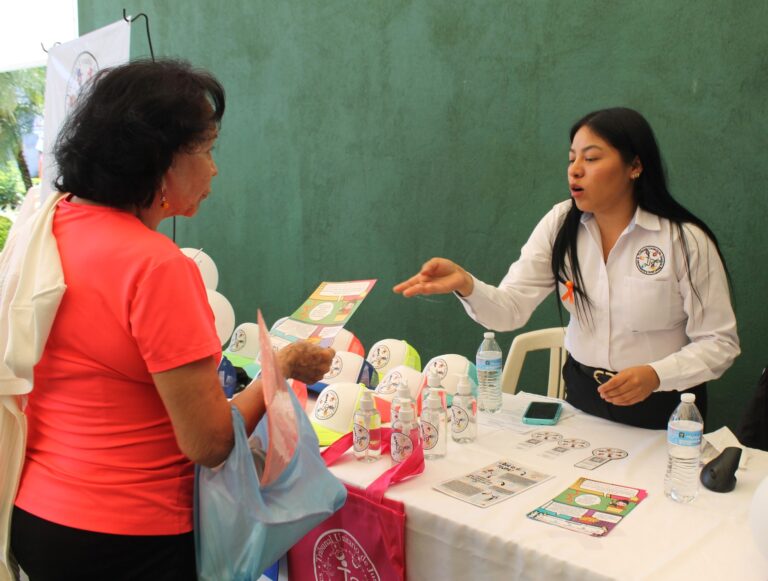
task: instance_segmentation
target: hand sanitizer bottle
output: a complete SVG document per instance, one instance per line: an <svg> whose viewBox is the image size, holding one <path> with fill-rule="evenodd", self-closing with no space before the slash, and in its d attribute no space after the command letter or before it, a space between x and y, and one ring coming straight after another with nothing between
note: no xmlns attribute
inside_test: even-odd
<svg viewBox="0 0 768 581"><path fill-rule="evenodd" d="M452 415L451 428L452 439L456 442L461 443L468 443L474 441L477 435L477 403L472 391L471 383L467 375L463 375L460 379L457 386L457 392L453 398L451 410Z"/></svg>
<svg viewBox="0 0 768 581"><path fill-rule="evenodd" d="M428 460L443 458L447 452L447 415L444 409L439 389L430 388L426 403L422 410L420 421L420 425L424 450L424 457Z"/></svg>
<svg viewBox="0 0 768 581"><path fill-rule="evenodd" d="M381 417L375 406L370 390L365 390L361 397L359 409L355 411L353 419L353 448L355 457L358 461L371 462L378 460L381 453Z"/></svg>
<svg viewBox="0 0 768 581"><path fill-rule="evenodd" d="M408 403L400 407L397 420L393 425L393 430L391 436L391 455L393 464L401 463L409 457L413 452L420 439L418 425L414 417L414 409L412 403Z"/></svg>
<svg viewBox="0 0 768 581"><path fill-rule="evenodd" d="M412 406L413 402L411 398L410 390L408 385L407 380L403 379L397 388L396 393L391 402L391 424L393 428L398 420L399 409L404 405Z"/></svg>
<svg viewBox="0 0 768 581"><path fill-rule="evenodd" d="M430 393L435 392L440 398L442 408L447 417L447 393L444 387L442 386L439 375L433 371L429 371L427 377L427 388L424 389L422 403L422 411L426 406L426 400Z"/></svg>

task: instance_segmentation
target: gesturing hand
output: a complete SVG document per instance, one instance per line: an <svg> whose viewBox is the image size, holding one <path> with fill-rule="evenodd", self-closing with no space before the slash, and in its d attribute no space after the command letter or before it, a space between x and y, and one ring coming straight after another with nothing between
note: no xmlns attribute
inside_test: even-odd
<svg viewBox="0 0 768 581"><path fill-rule="evenodd" d="M643 401L654 391L658 388L660 381L654 369L648 365L625 368L598 388L598 392L603 399L612 404L620 406L627 406Z"/></svg>
<svg viewBox="0 0 768 581"><path fill-rule="evenodd" d="M277 359L285 378L293 378L308 384L316 383L329 371L332 360L335 354L334 350L330 348L322 348L306 341L300 341L287 346L277 352Z"/></svg>
<svg viewBox="0 0 768 581"><path fill-rule="evenodd" d="M411 297L417 295L442 294L458 291L462 296L467 296L472 293L474 282L471 276L459 265L449 260L442 258L432 258L423 265L419 273L393 287L394 292L401 293L406 297Z"/></svg>

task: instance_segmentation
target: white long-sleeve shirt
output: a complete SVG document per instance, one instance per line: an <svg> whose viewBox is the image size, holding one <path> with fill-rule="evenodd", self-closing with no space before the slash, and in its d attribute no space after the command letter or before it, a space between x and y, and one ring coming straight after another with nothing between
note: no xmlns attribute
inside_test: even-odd
<svg viewBox="0 0 768 581"><path fill-rule="evenodd" d="M585 290L592 303L591 317L577 318L574 301L560 301L571 314L565 337L565 347L579 363L589 366L620 371L628 367L650 364L660 378L660 391L682 390L719 377L728 369L740 352L735 320L724 268L713 242L700 228L691 224L683 226L688 247L691 279L696 292L691 289L677 227L670 221L639 208L604 261L599 226L591 213L583 213L577 237L577 252ZM540 222L497 288L475 278L473 293L461 299L467 313L486 328L501 331L511 331L524 325L534 310L556 287L550 266L554 239L572 202L558 203ZM561 283L557 291L561 298L567 290Z"/></svg>

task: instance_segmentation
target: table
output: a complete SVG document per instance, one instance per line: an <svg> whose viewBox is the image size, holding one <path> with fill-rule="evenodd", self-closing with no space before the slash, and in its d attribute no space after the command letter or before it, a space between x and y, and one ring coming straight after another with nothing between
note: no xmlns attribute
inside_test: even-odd
<svg viewBox="0 0 768 581"><path fill-rule="evenodd" d="M754 541L746 515L756 486L768 475L768 453L751 449L748 465L737 472L738 485L732 493L720 494L702 488L695 502L684 506L664 497L663 481L667 458L665 432L628 427L582 413L566 404L569 415L551 428L567 437L587 439L591 445L587 450L573 450L554 460L539 455L555 445L544 445L522 451L515 446L529 437L509 429L495 429L481 422L477 440L470 444L457 444L449 440L447 458L427 461L424 474L390 488L387 496L403 502L406 508L406 552L407 572L409 580L610 579L634 580L639 579L768 579L768 565ZM566 489L581 476L647 490L649 496L606 537L595 538L527 519L526 514ZM433 490L432 485L480 468L506 457L556 476L552 479L490 508L480 508ZM345 482L364 488L390 465L388 457L369 465L356 462L350 454L332 467L332 471ZM598 447L618 447L630 452L626 459L612 461L592 471L575 468L573 464L589 456L589 451ZM519 409L526 394L504 395L504 410Z"/></svg>

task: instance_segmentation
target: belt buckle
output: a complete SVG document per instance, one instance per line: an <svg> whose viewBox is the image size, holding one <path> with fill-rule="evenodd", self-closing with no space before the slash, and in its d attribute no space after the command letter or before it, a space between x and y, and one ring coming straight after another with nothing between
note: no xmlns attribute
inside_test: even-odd
<svg viewBox="0 0 768 581"><path fill-rule="evenodd" d="M615 373L600 369L596 369L593 374L593 378L599 386L606 382L611 378L615 376Z"/></svg>

